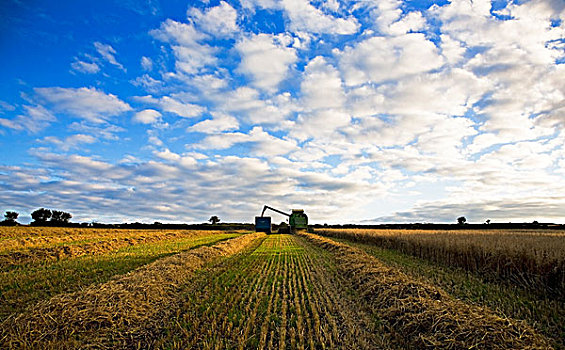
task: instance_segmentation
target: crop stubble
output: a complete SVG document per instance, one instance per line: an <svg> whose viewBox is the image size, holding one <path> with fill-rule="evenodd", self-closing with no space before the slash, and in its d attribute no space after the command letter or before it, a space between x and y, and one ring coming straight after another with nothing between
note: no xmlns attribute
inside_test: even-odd
<svg viewBox="0 0 565 350"><path fill-rule="evenodd" d="M310 244L300 237L289 235L271 235L251 253L233 257L202 271L189 286L175 316L164 322L154 321L154 326L146 329L145 342L134 345L145 348L231 348L235 349L254 348L266 349L311 348L327 349L344 348L390 348L386 336L376 329L374 320L364 306L356 302L354 296L345 291L327 252Z"/></svg>
<svg viewBox="0 0 565 350"><path fill-rule="evenodd" d="M384 266L376 259L359 250L316 235L277 235L249 234L211 247L204 247L163 259L110 282L75 293L61 295L39 304L31 311L12 317L0 324L2 331L0 343L6 347L65 348L197 348L264 349L405 348L549 348L547 341L522 323L500 318L487 309L470 306L454 299L438 288L415 281L398 271Z"/></svg>
<svg viewBox="0 0 565 350"><path fill-rule="evenodd" d="M548 230L407 230L365 229L317 229L316 233L325 236L372 244L387 249L391 249L448 266L459 267L473 273L479 274L488 280L513 284L544 296L557 299L565 300L565 235L564 231Z"/></svg>
<svg viewBox="0 0 565 350"><path fill-rule="evenodd" d="M94 285L78 292L58 295L48 300L40 302L28 311L8 318L0 324L0 344L5 348L50 348L55 349L124 346L129 334L144 326L145 322L162 310L167 308L173 303L181 288L190 277L192 272L217 258L234 254L238 252L254 240L265 235L256 233L245 235L220 243L212 247L202 247L158 260L153 263L100 285Z"/></svg>
<svg viewBox="0 0 565 350"><path fill-rule="evenodd" d="M547 349L551 348L547 339L537 333L524 322L497 316L489 309L467 304L453 298L439 288L410 278L398 270L386 266L375 258L356 248L313 234L304 233L301 235L311 242L333 253L340 270L361 293L364 300L371 308L400 346L419 349L427 348L466 349L472 348L507 349Z"/></svg>
<svg viewBox="0 0 565 350"><path fill-rule="evenodd" d="M6 268L27 263L38 263L85 255L99 255L125 247L168 240L203 236L217 233L217 231L191 230L127 230L105 229L70 229L47 227L33 230L29 228L10 228L22 233L23 237L17 238L12 237L14 232L7 232L6 228L0 231L0 236L4 235L5 239L0 241L0 269Z"/></svg>

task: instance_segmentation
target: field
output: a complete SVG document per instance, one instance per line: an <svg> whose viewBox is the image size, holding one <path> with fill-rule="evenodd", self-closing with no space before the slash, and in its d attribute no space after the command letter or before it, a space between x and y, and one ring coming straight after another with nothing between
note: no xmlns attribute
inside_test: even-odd
<svg viewBox="0 0 565 350"><path fill-rule="evenodd" d="M554 331L560 327L540 326L531 315L507 312L508 299L496 299L511 288L494 293L488 283L473 274L445 267L435 261L409 255L397 249L379 247L374 241L345 233L321 232L335 237L327 238L318 234L274 235L241 232L100 230L3 228L0 237L0 260L4 267L0 281L2 303L0 347L7 348L69 349L73 348L198 349L326 349L349 348L372 349L437 348L455 349L482 348L509 349L544 349L563 346ZM482 289L488 290L482 299L472 299L473 293ZM558 298L553 298L553 306L563 306Z"/></svg>
<svg viewBox="0 0 565 350"><path fill-rule="evenodd" d="M326 236L373 244L383 248L397 250L407 254L449 266L459 267L474 273L487 274L490 279L508 281L547 294L565 299L565 232L545 230L495 230L473 231L464 230L446 231L402 230L319 230L318 233Z"/></svg>
<svg viewBox="0 0 565 350"><path fill-rule="evenodd" d="M487 306L501 314L524 320L533 325L541 332L556 340L555 346L565 348L565 232L546 230L486 230L482 231L458 230L451 231L405 230L323 229L316 233L350 244L361 249L408 274L439 286L457 298L479 305Z"/></svg>

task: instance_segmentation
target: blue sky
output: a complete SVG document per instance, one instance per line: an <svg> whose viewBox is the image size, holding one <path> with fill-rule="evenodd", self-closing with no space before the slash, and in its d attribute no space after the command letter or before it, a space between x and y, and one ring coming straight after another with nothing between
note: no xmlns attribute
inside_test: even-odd
<svg viewBox="0 0 565 350"><path fill-rule="evenodd" d="M216 214L224 221L252 221L265 203L281 209L304 208L314 223L451 222L463 214L470 222L499 221L565 221L565 132L565 3L561 0L518 1L456 0L403 1L399 0L361 1L253 0L231 1L8 1L0 3L0 210L20 211L21 222L29 221L29 212L41 207L70 211L74 221L133 222L201 222Z"/></svg>

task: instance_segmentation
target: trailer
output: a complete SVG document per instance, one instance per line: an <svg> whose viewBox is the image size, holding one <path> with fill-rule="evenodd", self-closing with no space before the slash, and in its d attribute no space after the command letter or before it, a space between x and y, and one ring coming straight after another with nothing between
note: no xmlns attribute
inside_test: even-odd
<svg viewBox="0 0 565 350"><path fill-rule="evenodd" d="M271 234L272 232L271 217L260 216L256 216L255 219L255 231L258 232L264 232L268 234Z"/></svg>

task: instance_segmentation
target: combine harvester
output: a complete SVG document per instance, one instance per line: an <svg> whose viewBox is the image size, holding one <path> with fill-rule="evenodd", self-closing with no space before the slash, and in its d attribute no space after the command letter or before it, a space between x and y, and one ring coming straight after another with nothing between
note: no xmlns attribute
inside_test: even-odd
<svg viewBox="0 0 565 350"><path fill-rule="evenodd" d="M267 216L264 216L266 210L269 209L283 215L289 217L289 225L287 226L281 225L279 228L278 233L295 233L299 230L308 230L308 218L303 209L292 209L291 215L289 214L271 207L265 205L261 214L261 216L255 216L255 226L256 232L265 232L269 234L272 233L271 217Z"/></svg>

